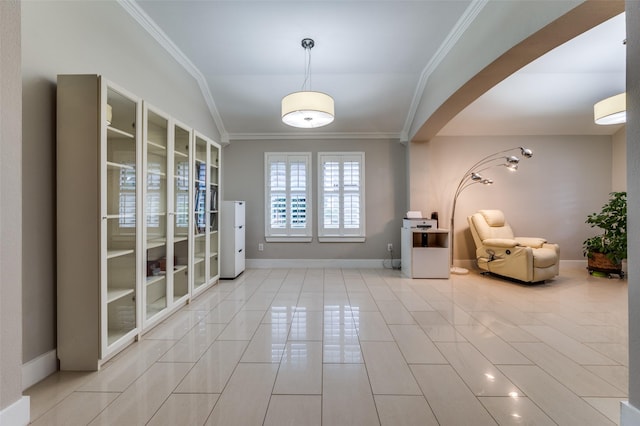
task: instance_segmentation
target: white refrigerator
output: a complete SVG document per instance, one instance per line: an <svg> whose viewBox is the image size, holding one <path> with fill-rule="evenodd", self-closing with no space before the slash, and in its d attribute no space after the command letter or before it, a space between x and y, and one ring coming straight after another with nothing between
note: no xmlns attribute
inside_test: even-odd
<svg viewBox="0 0 640 426"><path fill-rule="evenodd" d="M231 279L235 278L244 271L245 267L245 201L222 201L221 212L221 255L220 259L221 263L221 278Z"/></svg>

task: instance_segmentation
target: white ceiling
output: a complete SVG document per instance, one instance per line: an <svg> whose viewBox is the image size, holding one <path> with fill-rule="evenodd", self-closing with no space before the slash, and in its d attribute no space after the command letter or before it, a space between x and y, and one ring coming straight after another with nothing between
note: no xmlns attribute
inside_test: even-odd
<svg viewBox="0 0 640 426"><path fill-rule="evenodd" d="M210 105L222 131L230 139L292 137L310 133L283 125L280 120L280 102L283 96L302 88L306 53L300 45L301 38L310 37L317 42L311 53L312 89L328 93L335 98L336 121L312 133L318 137L399 137L408 130L422 86L421 75L474 6L472 0L372 1L345 0L337 1L244 1L139 0L130 2L166 35L183 56L184 60L208 86ZM447 135L472 134L612 134L613 128L592 125L592 106L595 100L624 91L624 18L617 17L593 31L597 34L581 36L526 67L477 100L449 123L440 134Z"/></svg>
<svg viewBox="0 0 640 426"><path fill-rule="evenodd" d="M479 98L454 118L440 131L441 135L610 135L620 129L622 125L606 126L595 125L593 121L593 103L625 91L625 81L626 49L623 43L625 39L625 17L623 13L586 32L551 51L518 71Z"/></svg>

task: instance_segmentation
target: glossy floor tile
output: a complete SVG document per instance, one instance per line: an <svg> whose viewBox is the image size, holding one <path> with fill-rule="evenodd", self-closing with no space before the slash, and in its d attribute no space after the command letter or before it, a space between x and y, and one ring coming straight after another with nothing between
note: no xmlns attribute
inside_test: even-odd
<svg viewBox="0 0 640 426"><path fill-rule="evenodd" d="M234 280L223 280L163 321L128 348L104 364L100 372L58 372L24 392L31 397L31 417L34 425L303 425L548 425L614 425L619 423L619 405L627 396L628 384L627 281L591 278L582 267L564 267L559 278L540 285L523 285L474 273L445 280L408 279L393 269L249 269Z"/></svg>

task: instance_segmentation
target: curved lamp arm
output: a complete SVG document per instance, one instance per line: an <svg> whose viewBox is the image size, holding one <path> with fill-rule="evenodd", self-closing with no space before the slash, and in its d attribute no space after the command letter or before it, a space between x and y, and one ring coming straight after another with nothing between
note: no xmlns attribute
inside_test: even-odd
<svg viewBox="0 0 640 426"><path fill-rule="evenodd" d="M533 154L532 150L524 147L516 147L494 153L482 158L472 165L463 175L455 191L452 206L450 224L451 239L450 248L450 267L452 273L467 273L468 271L463 268L457 268L453 267L454 257L455 223L455 215L457 200L461 193L466 189L472 185L481 183L485 185L492 185L494 181L489 178L483 178L481 172L494 167L504 166L513 172L517 170L520 159L513 155L506 156L505 154L516 150L520 150L520 154L525 158L531 158ZM490 164L495 162L497 164Z"/></svg>
<svg viewBox="0 0 640 426"><path fill-rule="evenodd" d="M532 158L533 154L532 150L527 148L521 147L516 147L497 152L489 155L481 159L470 167L465 173L465 175L469 174L476 168L480 166L486 162L495 159L500 158L502 153L503 154L516 150L520 150L521 155L526 158ZM519 161L516 156L510 156L516 159Z"/></svg>

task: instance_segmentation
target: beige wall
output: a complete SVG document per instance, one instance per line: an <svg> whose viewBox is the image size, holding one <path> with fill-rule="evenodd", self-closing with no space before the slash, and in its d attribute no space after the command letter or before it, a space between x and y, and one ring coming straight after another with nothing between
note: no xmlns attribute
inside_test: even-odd
<svg viewBox="0 0 640 426"><path fill-rule="evenodd" d="M55 348L55 177L55 83L57 74L100 74L176 118L215 138L218 134L196 81L128 15L118 3L110 1L78 2L52 1L29 1L22 4L23 100L23 155L25 159L23 190L23 220L26 225L23 231L23 349L23 362L29 361Z"/></svg>
<svg viewBox="0 0 640 426"><path fill-rule="evenodd" d="M623 127L612 136L612 186L611 190L618 192L627 190L627 163L626 126L621 126Z"/></svg>
<svg viewBox="0 0 640 426"><path fill-rule="evenodd" d="M405 161L405 147L395 140L313 140L277 141L262 140L258 141L234 141L223 150L223 174L224 198L228 200L247 200L246 215L246 258L251 259L382 259L388 257L386 250L387 243L392 243L396 249L394 257L399 258L400 232L406 204ZM264 152L312 152L312 177L313 205L317 207L317 152L328 151L365 151L366 243L317 243L317 212L313 211L314 241L310 243L265 243L264 238ZM264 243L264 252L257 251L258 243Z"/></svg>
<svg viewBox="0 0 640 426"><path fill-rule="evenodd" d="M519 170L513 174L503 167L495 167L484 172L484 177L491 177L495 182L492 186L475 185L467 189L458 199L455 225L455 260L475 259L473 244L465 218L481 208L497 208L503 210L517 235L524 236L539 236L560 244L562 260L584 259L581 251L582 241L592 234L592 230L584 222L588 214L599 209L606 201L611 190L612 151L610 138L606 136L521 136L493 137L437 137L427 143L412 143L412 154L411 209L426 211L438 211L445 224L449 223L454 192L465 171L474 163L489 154L513 147L524 146L533 150L534 156L530 159L522 159ZM413 174L413 164L426 162L429 166L419 166Z"/></svg>
<svg viewBox="0 0 640 426"><path fill-rule="evenodd" d="M20 47L20 3L15 1L0 1L0 203L1 209L0 214L0 423L3 423L3 410L17 402L21 398L22 386L21 375L22 347L21 343L22 335L21 318L22 314L21 299L21 209L21 124Z"/></svg>

